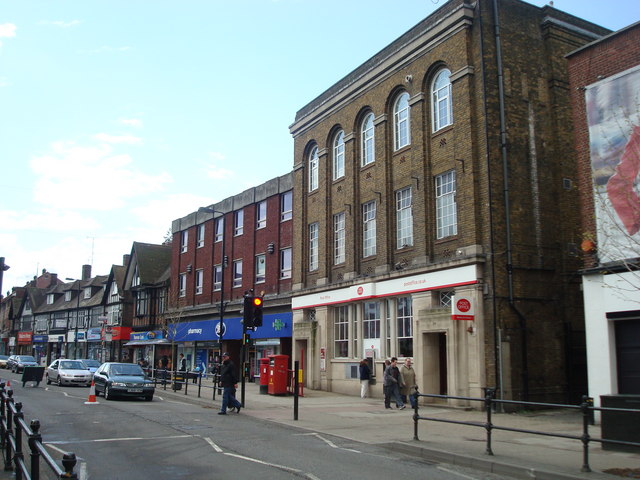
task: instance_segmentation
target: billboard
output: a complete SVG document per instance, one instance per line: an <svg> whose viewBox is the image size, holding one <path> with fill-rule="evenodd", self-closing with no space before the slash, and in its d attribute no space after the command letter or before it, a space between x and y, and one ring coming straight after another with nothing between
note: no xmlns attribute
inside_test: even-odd
<svg viewBox="0 0 640 480"><path fill-rule="evenodd" d="M589 133L590 155L593 179L595 213L597 225L597 239L600 262L605 263L640 257L640 188L639 184L640 164L640 66L596 82L586 88L585 96Z"/></svg>

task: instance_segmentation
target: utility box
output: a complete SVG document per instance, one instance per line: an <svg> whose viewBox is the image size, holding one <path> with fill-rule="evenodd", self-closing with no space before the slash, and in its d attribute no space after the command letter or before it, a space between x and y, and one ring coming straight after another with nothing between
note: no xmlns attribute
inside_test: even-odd
<svg viewBox="0 0 640 480"><path fill-rule="evenodd" d="M624 394L616 395L604 395L600 396L602 408L611 408L630 409L639 410L636 412L622 412L601 410L601 437L605 440L613 440L640 443L640 395ZM627 445L621 445L603 442L601 447L605 450L614 450L638 453L640 451L640 447Z"/></svg>
<svg viewBox="0 0 640 480"><path fill-rule="evenodd" d="M269 363L268 394L273 395L287 395L288 369L288 355L271 355L268 357Z"/></svg>
<svg viewBox="0 0 640 480"><path fill-rule="evenodd" d="M263 358L259 359L259 393L262 394L268 394L270 360L267 356Z"/></svg>

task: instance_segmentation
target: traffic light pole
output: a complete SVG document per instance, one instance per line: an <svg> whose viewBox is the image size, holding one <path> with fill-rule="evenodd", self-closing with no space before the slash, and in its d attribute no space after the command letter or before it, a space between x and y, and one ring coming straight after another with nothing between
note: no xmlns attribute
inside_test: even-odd
<svg viewBox="0 0 640 480"><path fill-rule="evenodd" d="M250 370L247 354L251 345L251 338L248 330L255 331L256 327L262 327L263 311L263 297L254 295L253 288L244 294L243 311L243 331L241 353L241 403L244 408L245 402L245 388L246 378L249 376Z"/></svg>

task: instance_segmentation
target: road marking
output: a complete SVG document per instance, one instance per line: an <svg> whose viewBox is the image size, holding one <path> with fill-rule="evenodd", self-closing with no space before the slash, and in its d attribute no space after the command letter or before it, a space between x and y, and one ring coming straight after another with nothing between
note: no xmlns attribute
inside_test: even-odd
<svg viewBox="0 0 640 480"><path fill-rule="evenodd" d="M192 438L192 435L173 435L175 436L152 437L133 437L111 438L101 439L69 441L57 441L45 442L46 445L61 445L68 444L91 443L102 443L106 442L129 441L152 440L168 439L185 438Z"/></svg>
<svg viewBox="0 0 640 480"><path fill-rule="evenodd" d="M477 477L474 477L463 474L440 466L437 466L436 468L445 472L456 475L469 480L477 480Z"/></svg>
<svg viewBox="0 0 640 480"><path fill-rule="evenodd" d="M208 437L204 437L204 440L212 446L217 453L222 453L223 451L222 449L209 438Z"/></svg>
<svg viewBox="0 0 640 480"><path fill-rule="evenodd" d="M315 436L326 443L328 445L333 448L348 451L355 453L362 453L361 451L353 449L346 448L338 446L329 440L324 438L320 435L317 433L310 433L305 435L310 435Z"/></svg>
<svg viewBox="0 0 640 480"><path fill-rule="evenodd" d="M87 480L87 464L84 460L79 457L76 457L76 462L77 472L76 472L78 480ZM57 447L51 444L45 443L47 447L58 452L63 455L67 454L68 452Z"/></svg>

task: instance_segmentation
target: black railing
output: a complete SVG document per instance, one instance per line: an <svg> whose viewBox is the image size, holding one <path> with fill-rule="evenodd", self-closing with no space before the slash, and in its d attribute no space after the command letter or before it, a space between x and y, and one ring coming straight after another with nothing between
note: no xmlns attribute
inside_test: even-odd
<svg viewBox="0 0 640 480"><path fill-rule="evenodd" d="M155 381L156 388L160 387L167 391L168 388L175 391L184 390L184 395L188 394L189 383L192 387L198 387L198 398L201 398L202 389L212 389L212 399L216 400L216 394L220 395L222 391L219 382L219 368L215 369L213 373L207 374L205 378L212 378L212 383L202 382L205 376L202 372L167 370L169 369L150 369L150 375Z"/></svg>
<svg viewBox="0 0 640 480"><path fill-rule="evenodd" d="M582 441L583 451L583 462L581 472L592 472L589 463L589 442L595 442L636 448L640 448L640 443L612 439L594 438L589 434L589 425L593 425L594 411L629 413L640 414L640 409L632 409L601 407L593 407L593 401L590 397L584 396L581 405L571 405L495 399L495 388L485 388L485 398L426 394L420 394L416 386L414 395L418 397L433 398L449 400L462 400L472 402L479 402L484 403L485 421L467 421L421 416L419 412L419 402L415 401L414 414L414 440L419 440L418 433L418 422L422 420L480 427L486 429L486 455L493 455L492 446L492 434L493 430L507 431ZM575 435L509 427L494 424L492 414L496 409L496 405L508 405L532 407L537 409L548 408L579 410L582 414L582 435Z"/></svg>
<svg viewBox="0 0 640 480"><path fill-rule="evenodd" d="M77 461L74 453L65 453L61 461L62 469L46 450L42 442L42 438L39 432L41 424L39 420L33 419L28 426L22 411L22 403L16 403L13 398L13 391L5 388L5 383L0 383L0 430L1 438L0 445L2 449L5 471L14 471L16 480L28 479L39 480L42 459L58 479L78 479L77 475L73 471ZM29 462L25 461L24 438L26 436L29 449Z"/></svg>

